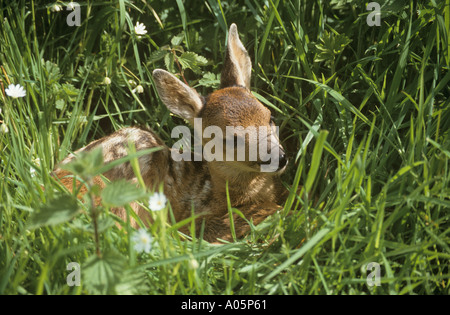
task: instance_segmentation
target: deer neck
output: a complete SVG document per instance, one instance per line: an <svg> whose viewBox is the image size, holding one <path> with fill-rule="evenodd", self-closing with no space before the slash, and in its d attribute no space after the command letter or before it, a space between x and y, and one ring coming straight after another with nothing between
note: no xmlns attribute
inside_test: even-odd
<svg viewBox="0 0 450 315"><path fill-rule="evenodd" d="M208 163L209 171L210 169L211 179L215 192L222 196L226 193L227 182L228 184L228 192L232 206L241 205L251 203L257 203L271 201L275 201L276 196L278 189L278 177L267 174L268 173L250 172L244 171L221 164Z"/></svg>

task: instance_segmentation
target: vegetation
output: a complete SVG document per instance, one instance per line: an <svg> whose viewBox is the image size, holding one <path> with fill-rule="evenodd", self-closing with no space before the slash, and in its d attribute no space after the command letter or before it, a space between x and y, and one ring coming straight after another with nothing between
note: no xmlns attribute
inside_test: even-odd
<svg viewBox="0 0 450 315"><path fill-rule="evenodd" d="M450 289L450 167L450 1L381 0L381 26L368 26L367 1L352 0L182 1L79 0L80 25L68 26L77 20L67 2L5 0L0 2L0 88L0 294L448 294ZM67 154L113 131L132 124L150 127L171 146L170 130L184 121L171 115L156 94L150 73L157 67L176 73L205 96L218 86L228 26L235 22L253 63L252 87L255 96L272 110L291 161L282 179L291 192L283 210L254 228L245 239L218 246L179 233L180 224L171 224L170 207L152 213L155 222L147 231L152 240L151 249L138 253L133 244L134 230L128 225L119 230L109 209L138 199L146 206L150 192L133 188L125 182L112 183L102 195L106 200L102 209L95 209L90 201L99 193L89 179L105 169L96 152L83 157L69 168L87 183L89 190L85 202L78 201L51 176L51 171ZM372 262L380 264L380 285L369 287L367 265ZM81 265L81 286L68 286L68 276L77 269L67 268L71 261ZM24 87L27 96L14 98L4 92L11 83ZM147 33L139 35L133 30L137 22L145 24ZM139 152L128 159L135 163ZM304 193L295 194L300 184Z"/></svg>

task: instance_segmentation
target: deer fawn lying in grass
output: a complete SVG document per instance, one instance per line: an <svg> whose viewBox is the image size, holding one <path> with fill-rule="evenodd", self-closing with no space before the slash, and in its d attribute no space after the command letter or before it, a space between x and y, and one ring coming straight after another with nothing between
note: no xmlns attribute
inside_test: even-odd
<svg viewBox="0 0 450 315"><path fill-rule="evenodd" d="M171 112L193 123L195 119L202 118L202 131L211 126L217 126L225 135L227 126L253 127L257 130L264 128L270 133L258 142L265 141L271 152L277 152L276 156L271 156L277 163L277 167L269 172L262 172L260 167L266 164L261 157L253 161L249 159L251 142L256 140L249 134L235 134L234 140L240 138L247 154L244 160L233 161L227 160L196 161L176 160L172 158L173 150L166 146L161 139L152 132L132 127L120 130L107 137L95 141L77 152L88 151L102 146L104 162L108 163L127 155L128 141L134 142L137 151L161 146L162 150L140 157L139 162L141 174L148 189L156 189L163 182L164 192L170 202L176 221L190 217L192 209L198 214L202 214L196 226L199 230L204 219L204 239L214 243L217 239L232 240L226 192L226 185L228 181L228 190L231 206L240 210L246 218L256 225L281 208L278 204L284 201L285 191L278 176L285 169L287 162L283 148L273 130L270 111L253 96L250 91L251 61L246 50L240 41L236 25L232 24L229 31L225 61L222 73L220 89L205 98L171 74L163 70L154 70L153 76L160 98ZM135 175L129 163L124 163L103 174L111 181L119 179L136 180ZM242 237L249 229L248 222L235 214L233 221L237 237ZM54 172L71 191L73 184L73 179L66 176L68 172L58 169ZM149 213L137 205L132 205L133 209L142 220L149 225ZM125 220L126 214L124 209L114 209L116 214ZM75 155L70 155L62 163L68 163ZM105 186L101 179L97 179L95 183ZM204 146L207 140L201 139ZM131 222L135 227L137 222Z"/></svg>

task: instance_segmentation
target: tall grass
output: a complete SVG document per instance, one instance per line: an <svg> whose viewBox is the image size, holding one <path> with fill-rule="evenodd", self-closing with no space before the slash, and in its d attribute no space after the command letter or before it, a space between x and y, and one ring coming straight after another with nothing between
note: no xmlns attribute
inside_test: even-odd
<svg viewBox="0 0 450 315"><path fill-rule="evenodd" d="M63 11L53 11L55 3L19 0L0 3L0 109L0 161L0 294L71 294L106 293L173 294L448 294L450 286L449 260L450 256L450 136L450 1L378 1L381 6L381 26L368 26L366 3L362 1L308 1L304 0L232 1L79 1L82 17L80 26L68 27L66 3L59 2ZM107 204L100 212L76 201L50 175L55 165L69 153L123 126L144 125L158 133L170 145L170 129L184 122L170 114L156 96L150 72L157 67L180 72L173 56L178 56L185 79L205 96L217 87L222 64L226 32L231 23L235 22L253 61L253 94L272 111L291 160L282 180L291 191L283 210L254 228L247 238L220 247L176 232L182 224L193 225L193 220L176 224L164 213L155 214L155 224L148 229L155 242L148 255L134 252L130 227L118 229ZM68 262L81 264L82 286L67 286ZM381 285L368 287L369 262L380 264ZM14 100L3 93L10 83L24 85L28 95ZM60 214L62 209L68 211L48 224L36 223L36 215L53 210ZM138 20L146 25L148 33L140 38L132 30ZM86 179L101 167L91 155L83 162L91 167ZM137 85L144 86L144 94L133 93ZM128 189L121 183L110 189ZM84 209L80 215L71 206Z"/></svg>

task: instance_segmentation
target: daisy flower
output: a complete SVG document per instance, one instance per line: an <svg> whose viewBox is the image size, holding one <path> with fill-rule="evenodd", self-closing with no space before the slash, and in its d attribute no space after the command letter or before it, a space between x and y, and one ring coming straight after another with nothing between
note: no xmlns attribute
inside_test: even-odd
<svg viewBox="0 0 450 315"><path fill-rule="evenodd" d="M162 193L154 193L149 199L149 208L153 211L159 211L165 208L167 201L167 200L166 196Z"/></svg>
<svg viewBox="0 0 450 315"><path fill-rule="evenodd" d="M137 22L135 27L134 28L135 33L138 35L145 35L147 33L146 26L142 23Z"/></svg>
<svg viewBox="0 0 450 315"><path fill-rule="evenodd" d="M141 229L133 233L132 240L134 244L134 249L138 252L142 252L149 253L151 249L152 238L150 234L144 229Z"/></svg>
<svg viewBox="0 0 450 315"><path fill-rule="evenodd" d="M144 92L144 88L140 85L138 85L134 90L133 88L132 93L136 93L140 94Z"/></svg>
<svg viewBox="0 0 450 315"><path fill-rule="evenodd" d="M0 133L8 133L9 131L8 127L4 124L1 124L0 127Z"/></svg>
<svg viewBox="0 0 450 315"><path fill-rule="evenodd" d="M111 83L111 79L109 77L105 77L103 81L104 84L106 85L110 85Z"/></svg>
<svg viewBox="0 0 450 315"><path fill-rule="evenodd" d="M189 260L188 265L191 269L198 269L199 265L198 261L196 259L192 258L193 259Z"/></svg>
<svg viewBox="0 0 450 315"><path fill-rule="evenodd" d="M76 6L77 5L73 2L69 2L71 3L68 3L67 8L71 10L74 10Z"/></svg>
<svg viewBox="0 0 450 315"><path fill-rule="evenodd" d="M51 7L51 11L54 12L58 12L62 10L62 7L60 5L56 4L55 4Z"/></svg>
<svg viewBox="0 0 450 315"><path fill-rule="evenodd" d="M6 90L5 88L5 93L9 96L15 98L24 97L26 96L26 92L23 87L19 84L15 85L14 84L10 84Z"/></svg>

